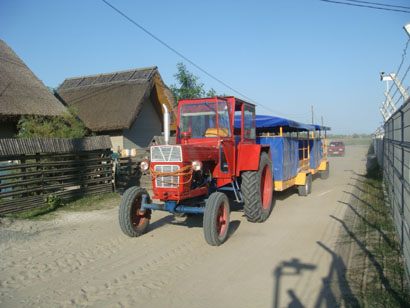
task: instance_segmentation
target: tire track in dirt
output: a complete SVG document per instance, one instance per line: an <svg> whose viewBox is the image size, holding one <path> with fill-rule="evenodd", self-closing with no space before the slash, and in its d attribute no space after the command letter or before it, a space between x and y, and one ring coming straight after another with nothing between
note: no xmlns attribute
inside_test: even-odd
<svg viewBox="0 0 410 308"><path fill-rule="evenodd" d="M150 297L152 292L163 289L176 273L184 271L206 253L194 253L201 250L204 242L198 241L189 243L181 241L179 236L173 235L175 240L168 238L170 242L175 242L162 250L157 245L153 245L151 237L164 231L160 229L154 230L138 239L132 239L116 232L112 237L113 229L118 229L115 212L111 211L108 215L113 215L110 222L111 226L105 234L101 234L96 242L90 245L89 241L77 243L71 239L86 236L83 226L77 226L78 230L71 234L63 234L59 228L48 232L42 232L41 236L31 238L30 243L22 242L1 244L4 252L0 258L2 277L0 284L0 303L14 303L19 294L25 293L23 302L18 302L18 306L84 306L88 306L109 301L114 298L121 298L125 303L114 302L110 304L122 306L143 296ZM65 284L78 279L78 288L66 290ZM53 302L56 295L64 301ZM139 256L144 261L139 263ZM25 292L32 289L36 292Z"/></svg>

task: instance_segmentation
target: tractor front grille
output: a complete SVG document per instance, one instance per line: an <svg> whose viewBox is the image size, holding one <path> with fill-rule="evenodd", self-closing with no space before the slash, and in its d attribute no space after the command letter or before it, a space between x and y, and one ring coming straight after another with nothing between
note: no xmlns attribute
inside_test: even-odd
<svg viewBox="0 0 410 308"><path fill-rule="evenodd" d="M151 161L154 162L182 162L182 155L181 146L169 145L160 145L158 146L152 146L151 149Z"/></svg>
<svg viewBox="0 0 410 308"><path fill-rule="evenodd" d="M157 176L155 179L155 183L156 187L161 188L175 188L178 186L179 182L179 176ZM177 165L156 165L155 167L155 171L163 173L173 172L178 170L181 168Z"/></svg>

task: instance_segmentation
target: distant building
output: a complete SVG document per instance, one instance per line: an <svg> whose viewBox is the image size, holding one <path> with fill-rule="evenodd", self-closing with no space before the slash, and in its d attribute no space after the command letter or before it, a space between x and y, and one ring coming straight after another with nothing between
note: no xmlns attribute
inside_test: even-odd
<svg viewBox="0 0 410 308"><path fill-rule="evenodd" d="M147 147L154 135L161 135L163 129L162 125L164 103L171 112L176 104L173 94L164 83L156 67L124 71L66 79L56 91L57 95L67 105L76 107L79 112L79 117L90 130L98 134L110 135L114 150ZM176 118L173 113L171 121Z"/></svg>
<svg viewBox="0 0 410 308"><path fill-rule="evenodd" d="M49 117L62 115L66 109L64 105L59 101L35 75L8 45L4 41L0 40L0 138L12 138L17 132L17 124L21 116L32 115L45 116Z"/></svg>

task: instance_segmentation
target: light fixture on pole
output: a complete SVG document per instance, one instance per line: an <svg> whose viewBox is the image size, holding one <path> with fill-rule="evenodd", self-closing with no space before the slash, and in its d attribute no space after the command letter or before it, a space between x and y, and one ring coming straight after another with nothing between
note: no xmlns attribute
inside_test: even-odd
<svg viewBox="0 0 410 308"><path fill-rule="evenodd" d="M394 113L397 109L389 94L389 81L394 81L395 75L394 73L390 74L385 74L385 72L380 72L381 81L386 81L386 90L384 94L385 94L386 100L386 102L392 109ZM388 108L386 105L385 108L388 112Z"/></svg>
<svg viewBox="0 0 410 308"><path fill-rule="evenodd" d="M403 28L406 32L409 37L410 37L410 23L409 23L404 26L403 27Z"/></svg>

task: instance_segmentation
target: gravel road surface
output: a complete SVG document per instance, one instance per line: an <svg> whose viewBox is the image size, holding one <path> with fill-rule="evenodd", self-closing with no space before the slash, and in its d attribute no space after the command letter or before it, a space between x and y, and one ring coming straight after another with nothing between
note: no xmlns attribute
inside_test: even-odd
<svg viewBox="0 0 410 308"><path fill-rule="evenodd" d="M346 157L330 157L331 174L328 180L314 179L312 195L301 197L293 190L275 194L276 204L269 219L263 224L247 222L240 208L231 213L231 231L227 242L218 247L208 246L203 237L202 216L181 219L164 212L154 212L148 233L138 238L129 238L121 232L117 218L118 207L90 212L63 212L51 221L16 221L12 223L3 220L0 226L0 307L7 307L241 307L331 307L331 300L337 300L338 294L330 286L334 275L339 233L341 225L335 218L343 220L348 202L359 174L365 171L367 146L351 146L346 149Z"/></svg>

